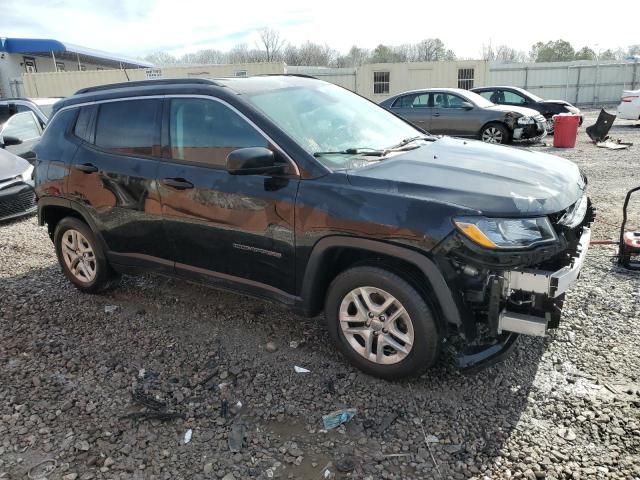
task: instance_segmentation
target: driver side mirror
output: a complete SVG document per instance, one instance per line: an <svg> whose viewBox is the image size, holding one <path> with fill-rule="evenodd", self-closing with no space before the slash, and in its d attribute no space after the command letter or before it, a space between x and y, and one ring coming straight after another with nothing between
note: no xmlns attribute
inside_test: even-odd
<svg viewBox="0 0 640 480"><path fill-rule="evenodd" d="M274 153L270 150L263 147L250 147L237 149L228 154L226 161L226 168L229 174L236 175L267 175L284 174L287 170L287 165L282 163L277 162Z"/></svg>
<svg viewBox="0 0 640 480"><path fill-rule="evenodd" d="M464 101L466 102L462 102L461 107L462 109L467 110L471 110L474 108L472 104L470 102Z"/></svg>
<svg viewBox="0 0 640 480"><path fill-rule="evenodd" d="M20 138L13 136L3 136L2 138L1 136L0 144L2 147L18 145L22 143L22 141Z"/></svg>

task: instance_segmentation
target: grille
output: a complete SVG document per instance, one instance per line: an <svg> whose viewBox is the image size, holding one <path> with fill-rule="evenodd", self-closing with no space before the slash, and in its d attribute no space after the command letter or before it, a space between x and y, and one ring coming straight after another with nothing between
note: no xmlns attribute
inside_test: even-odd
<svg viewBox="0 0 640 480"><path fill-rule="evenodd" d="M32 190L26 190L14 195L8 195L0 198L0 219L11 217L29 211L35 207L35 192Z"/></svg>

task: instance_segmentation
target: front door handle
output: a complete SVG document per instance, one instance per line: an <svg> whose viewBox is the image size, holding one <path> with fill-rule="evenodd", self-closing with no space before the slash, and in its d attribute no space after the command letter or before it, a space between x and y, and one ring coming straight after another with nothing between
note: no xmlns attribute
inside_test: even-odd
<svg viewBox="0 0 640 480"><path fill-rule="evenodd" d="M74 167L85 173L93 173L98 171L98 168L94 165L90 163L86 163L82 164L79 164Z"/></svg>
<svg viewBox="0 0 640 480"><path fill-rule="evenodd" d="M440 115L440 113L439 113L435 112L437 113L433 113L434 118L435 117L439 117Z"/></svg>
<svg viewBox="0 0 640 480"><path fill-rule="evenodd" d="M193 188L195 186L190 182L182 178L165 178L160 181L164 184L169 187L180 190L189 189Z"/></svg>

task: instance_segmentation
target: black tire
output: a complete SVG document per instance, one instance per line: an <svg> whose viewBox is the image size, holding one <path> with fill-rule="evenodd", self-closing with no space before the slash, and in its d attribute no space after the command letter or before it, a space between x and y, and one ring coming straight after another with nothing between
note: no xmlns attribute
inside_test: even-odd
<svg viewBox="0 0 640 480"><path fill-rule="evenodd" d="M480 140L486 143L503 144L508 144L511 140L511 136L510 132L507 127L503 124L497 122L493 122L484 126L480 132ZM498 131L500 135L500 141L491 142L484 138L486 137L490 137L492 131ZM493 136L495 137L495 133Z"/></svg>
<svg viewBox="0 0 640 480"><path fill-rule="evenodd" d="M87 293L96 293L104 290L112 286L119 277L112 269L108 263L101 244L96 238L89 226L78 218L72 217L66 217L57 224L54 235L54 244L57 257L63 272L72 284L81 291ZM84 281L71 271L65 260L63 253L63 236L71 230L78 232L83 236L93 252L95 260L91 263L95 268L95 276L90 280Z"/></svg>
<svg viewBox="0 0 640 480"><path fill-rule="evenodd" d="M370 375L389 380L418 375L434 364L439 354L440 338L433 312L421 294L405 280L397 275L381 268L362 266L344 271L335 278L328 289L325 306L325 316L328 330L333 340L345 357L355 366ZM343 300L351 292L358 287L373 287L387 292L398 300L408 314L414 335L413 345L404 359L392 364L380 364L365 358L352 347L341 328L340 309Z"/></svg>

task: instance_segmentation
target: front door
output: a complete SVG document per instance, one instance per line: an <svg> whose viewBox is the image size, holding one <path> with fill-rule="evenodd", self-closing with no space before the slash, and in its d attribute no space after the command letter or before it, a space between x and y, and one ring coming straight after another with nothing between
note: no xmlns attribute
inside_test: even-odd
<svg viewBox="0 0 640 480"><path fill-rule="evenodd" d="M226 156L237 148L260 146L270 148L281 157L266 138L239 113L224 102L211 98L172 98L165 101L165 157L158 174L165 229L173 244L173 255L178 273L217 283L232 282L252 287L275 289L280 292L294 292L294 206L298 185L298 177L274 177L259 175L231 175L225 170Z"/></svg>
<svg viewBox="0 0 640 480"><path fill-rule="evenodd" d="M435 134L442 134L463 137L476 137L481 126L477 116L473 110L465 110L464 105L465 99L457 95L449 93L433 93L433 112L431 122L431 132Z"/></svg>

